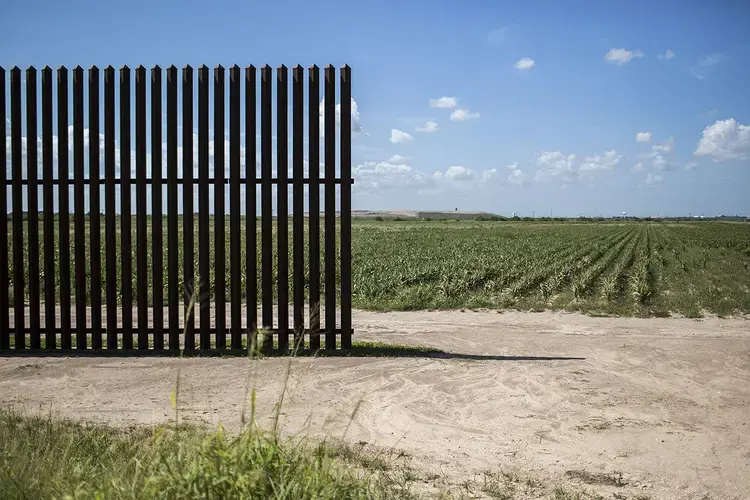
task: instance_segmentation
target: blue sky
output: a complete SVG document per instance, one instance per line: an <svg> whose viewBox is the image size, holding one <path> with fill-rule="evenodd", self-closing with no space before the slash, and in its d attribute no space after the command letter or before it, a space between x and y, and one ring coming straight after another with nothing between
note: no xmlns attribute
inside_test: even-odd
<svg viewBox="0 0 750 500"><path fill-rule="evenodd" d="M79 2L64 4L46 1L7 3L0 21L0 66L146 65L285 64L352 66L357 131L353 136L354 207L364 209L463 209L527 215L609 215L624 211L636 215L750 213L750 93L750 46L745 33L750 25L750 4L741 1L585 2L414 1L346 2Z"/></svg>

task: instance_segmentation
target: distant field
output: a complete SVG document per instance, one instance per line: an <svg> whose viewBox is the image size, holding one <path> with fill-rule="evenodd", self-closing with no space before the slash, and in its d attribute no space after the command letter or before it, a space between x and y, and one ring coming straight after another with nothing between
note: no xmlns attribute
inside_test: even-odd
<svg viewBox="0 0 750 500"><path fill-rule="evenodd" d="M441 308L553 309L578 310L593 313L647 316L674 313L694 317L707 313L726 315L750 312L750 224L738 222L623 222L591 223L565 222L387 221L355 218L353 224L353 307L372 310L411 310ZM165 223L163 269L166 286L166 227ZM227 293L229 297L230 274L228 261L226 275ZM182 288L182 254L180 245L180 284ZM104 233L102 225L102 258L104 262ZM321 238L321 261L325 257ZM228 260L229 235L227 231L226 239ZM106 298L106 284L103 280L102 289ZM137 285L134 274L132 280L134 291ZM245 258L242 254L239 264L244 266ZM56 259L59 266L59 251L56 247ZM121 257L118 250L118 277ZM290 271L292 251L289 247ZM178 238L182 246L182 230Z"/></svg>

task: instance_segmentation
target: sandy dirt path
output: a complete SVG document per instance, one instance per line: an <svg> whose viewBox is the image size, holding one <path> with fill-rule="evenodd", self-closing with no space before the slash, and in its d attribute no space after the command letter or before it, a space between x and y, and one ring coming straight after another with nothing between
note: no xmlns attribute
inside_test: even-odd
<svg viewBox="0 0 750 500"><path fill-rule="evenodd" d="M451 356L400 358L301 358L293 360L281 418L284 432L340 437L355 443L360 441L404 452L415 469L440 476L445 483L455 485L489 471L520 471L554 484L572 483L606 494L648 495L654 498L750 498L750 321L745 319L597 318L565 313L453 312L377 313L355 312L356 339L433 346L449 352ZM283 358L252 360L237 358L40 358L0 357L0 405L39 411L54 411L66 416L116 424L164 422L175 417L169 399L180 371L179 417L238 428L250 385L257 389L259 424L269 425L290 361ZM600 484L595 475L620 473L626 486Z"/></svg>

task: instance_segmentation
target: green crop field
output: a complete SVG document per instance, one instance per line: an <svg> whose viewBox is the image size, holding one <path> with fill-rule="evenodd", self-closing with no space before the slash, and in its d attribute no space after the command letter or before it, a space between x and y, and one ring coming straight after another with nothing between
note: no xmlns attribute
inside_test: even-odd
<svg viewBox="0 0 750 500"><path fill-rule="evenodd" d="M354 307L372 310L405 310L451 308L476 308L536 310L549 309L576 310L597 314L661 316L673 313L694 317L707 313L725 315L750 313L750 224L739 222L698 221L694 222L577 222L381 221L355 219L353 225L353 247L352 282ZM243 296L245 287L244 254L238 263L229 260L229 235L227 230L226 286L229 298L230 266L241 264ZM106 270L104 229L102 224L102 294L106 301ZM40 221L40 275L42 300L44 291L43 238ZM183 288L182 234L179 230L179 286ZM166 229L164 220L164 284L168 287ZM121 254L118 232L117 273L120 277ZM196 222L195 263L198 270L197 227ZM260 255L259 251L257 283L260 297ZM56 294L60 293L59 272L56 272ZM87 247L86 273L88 278L90 253ZM131 278L135 296L137 286L135 273ZM56 263L59 267L59 248L55 248ZM292 251L289 247L291 288ZM214 280L212 272L209 280L212 293ZM211 258L213 263L213 237L211 233ZM274 245L274 274L276 270L276 249ZM321 261L325 252L321 237ZM29 276L26 258L27 295ZM73 303L75 286L70 284ZM241 238L245 237L243 218ZM74 241L71 221L71 247ZM135 243L135 220L132 235ZM133 249L133 271L136 265ZM308 262L304 267L309 277ZM149 255L149 276L152 263ZM12 240L9 227L9 247Z"/></svg>

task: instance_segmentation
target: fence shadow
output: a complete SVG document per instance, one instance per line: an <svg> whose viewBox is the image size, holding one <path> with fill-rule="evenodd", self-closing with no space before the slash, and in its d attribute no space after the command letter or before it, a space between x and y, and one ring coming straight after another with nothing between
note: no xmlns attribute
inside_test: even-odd
<svg viewBox="0 0 750 500"><path fill-rule="evenodd" d="M316 350L304 349L286 352L278 350L262 351L252 354L245 349L237 349L198 351L170 351L136 350L128 351L119 349L115 350L54 350L0 351L0 358L130 358L153 357L170 358L174 357L197 358L201 357L214 358L234 358L238 357L269 358L285 358L289 357L310 358L318 357L339 358L419 358L476 361L583 361L586 357L564 356L501 355L456 353L428 347L368 342L353 342L352 349L343 351L339 346L334 350Z"/></svg>

